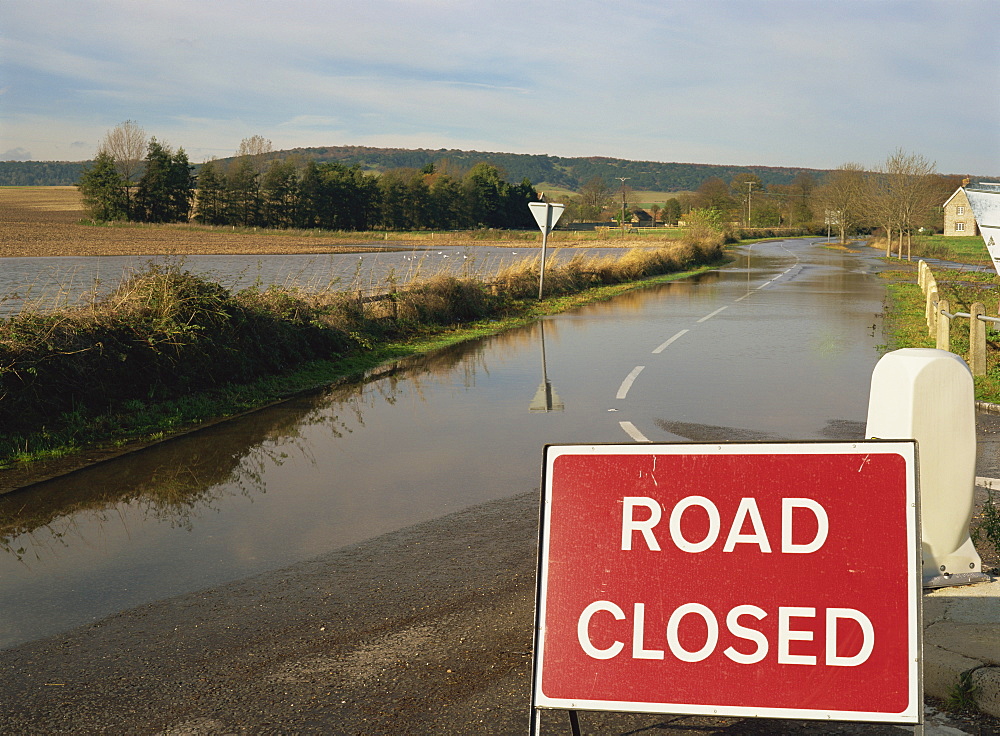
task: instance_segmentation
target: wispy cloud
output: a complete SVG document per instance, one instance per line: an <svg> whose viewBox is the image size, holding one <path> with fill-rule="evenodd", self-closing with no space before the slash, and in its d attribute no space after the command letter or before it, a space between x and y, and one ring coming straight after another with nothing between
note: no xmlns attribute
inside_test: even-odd
<svg viewBox="0 0 1000 736"><path fill-rule="evenodd" d="M346 144L453 147L708 162L832 166L851 159L873 164L900 144L936 160L944 171L1000 173L996 86L1000 50L990 32L1000 25L1000 3L990 0L944 3L933 0L839 0L834 4L796 0L627 0L611 5L593 0L487 3L464 0L370 0L360 3L296 0L266 4L241 0L79 3L74 0L14 0L0 4L0 72L5 84L0 120L0 146L50 158L79 153L60 141L94 140L119 121L132 118L160 137L207 155L228 155L245 135L263 134L280 147Z"/></svg>

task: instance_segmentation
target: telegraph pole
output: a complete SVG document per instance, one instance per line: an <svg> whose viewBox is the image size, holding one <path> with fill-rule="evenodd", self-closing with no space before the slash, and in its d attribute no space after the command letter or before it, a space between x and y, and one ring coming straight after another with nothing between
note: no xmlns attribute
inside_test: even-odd
<svg viewBox="0 0 1000 736"><path fill-rule="evenodd" d="M751 227L751 210L752 188L755 182L751 181L747 181L748 189L748 198L747 221L747 228Z"/></svg>
<svg viewBox="0 0 1000 736"><path fill-rule="evenodd" d="M624 232L625 213L626 205L625 181L630 179L630 177L616 177L621 183L621 190L622 202L620 226L623 234Z"/></svg>

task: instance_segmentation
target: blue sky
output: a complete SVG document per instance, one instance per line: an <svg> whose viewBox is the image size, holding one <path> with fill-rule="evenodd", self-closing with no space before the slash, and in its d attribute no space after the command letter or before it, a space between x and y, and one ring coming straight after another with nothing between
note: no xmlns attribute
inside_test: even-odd
<svg viewBox="0 0 1000 736"><path fill-rule="evenodd" d="M1 0L0 5L0 159L77 160L90 159L106 130L132 119L157 139L185 149L193 163L233 154L243 138L262 134L278 149L300 146L365 145L411 148L451 148L574 156L596 155L659 161L831 168L850 161L873 167L898 147L936 162L940 172L1000 176L1000 2L996 0L719 0L472 2L461 0L284 0L277 2L238 0Z"/></svg>

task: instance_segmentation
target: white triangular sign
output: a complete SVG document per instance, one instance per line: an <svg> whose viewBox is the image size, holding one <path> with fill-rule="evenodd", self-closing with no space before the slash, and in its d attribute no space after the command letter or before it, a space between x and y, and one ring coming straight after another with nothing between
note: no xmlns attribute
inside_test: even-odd
<svg viewBox="0 0 1000 736"><path fill-rule="evenodd" d="M1000 274L1000 248L995 243L995 236L1000 238L1000 185L994 184L981 184L974 187L965 187L965 192L971 206L982 237L997 270Z"/></svg>
<svg viewBox="0 0 1000 736"><path fill-rule="evenodd" d="M565 209L565 205L560 203L534 202L530 202L528 205L533 216L541 231L546 234L551 232Z"/></svg>

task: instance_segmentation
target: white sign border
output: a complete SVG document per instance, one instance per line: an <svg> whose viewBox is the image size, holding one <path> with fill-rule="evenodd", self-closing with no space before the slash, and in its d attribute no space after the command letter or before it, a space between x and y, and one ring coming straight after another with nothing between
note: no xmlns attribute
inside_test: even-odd
<svg viewBox="0 0 1000 736"><path fill-rule="evenodd" d="M542 506L539 531L539 551L536 593L533 666L532 671L532 724L539 709L554 709L795 719L826 721L850 721L914 725L923 724L922 578L920 550L920 530L917 449L915 440L861 440L845 442L732 443L659 443L545 445L542 480ZM555 460L562 455L585 455L716 454L720 455L773 454L855 454L859 451L902 455L906 462L907 533L911 542L907 551L907 560L911 573L908 578L908 646L909 666L907 707L898 713L781 708L669 703L638 703L619 701L549 698L541 691L546 593L552 474Z"/></svg>

